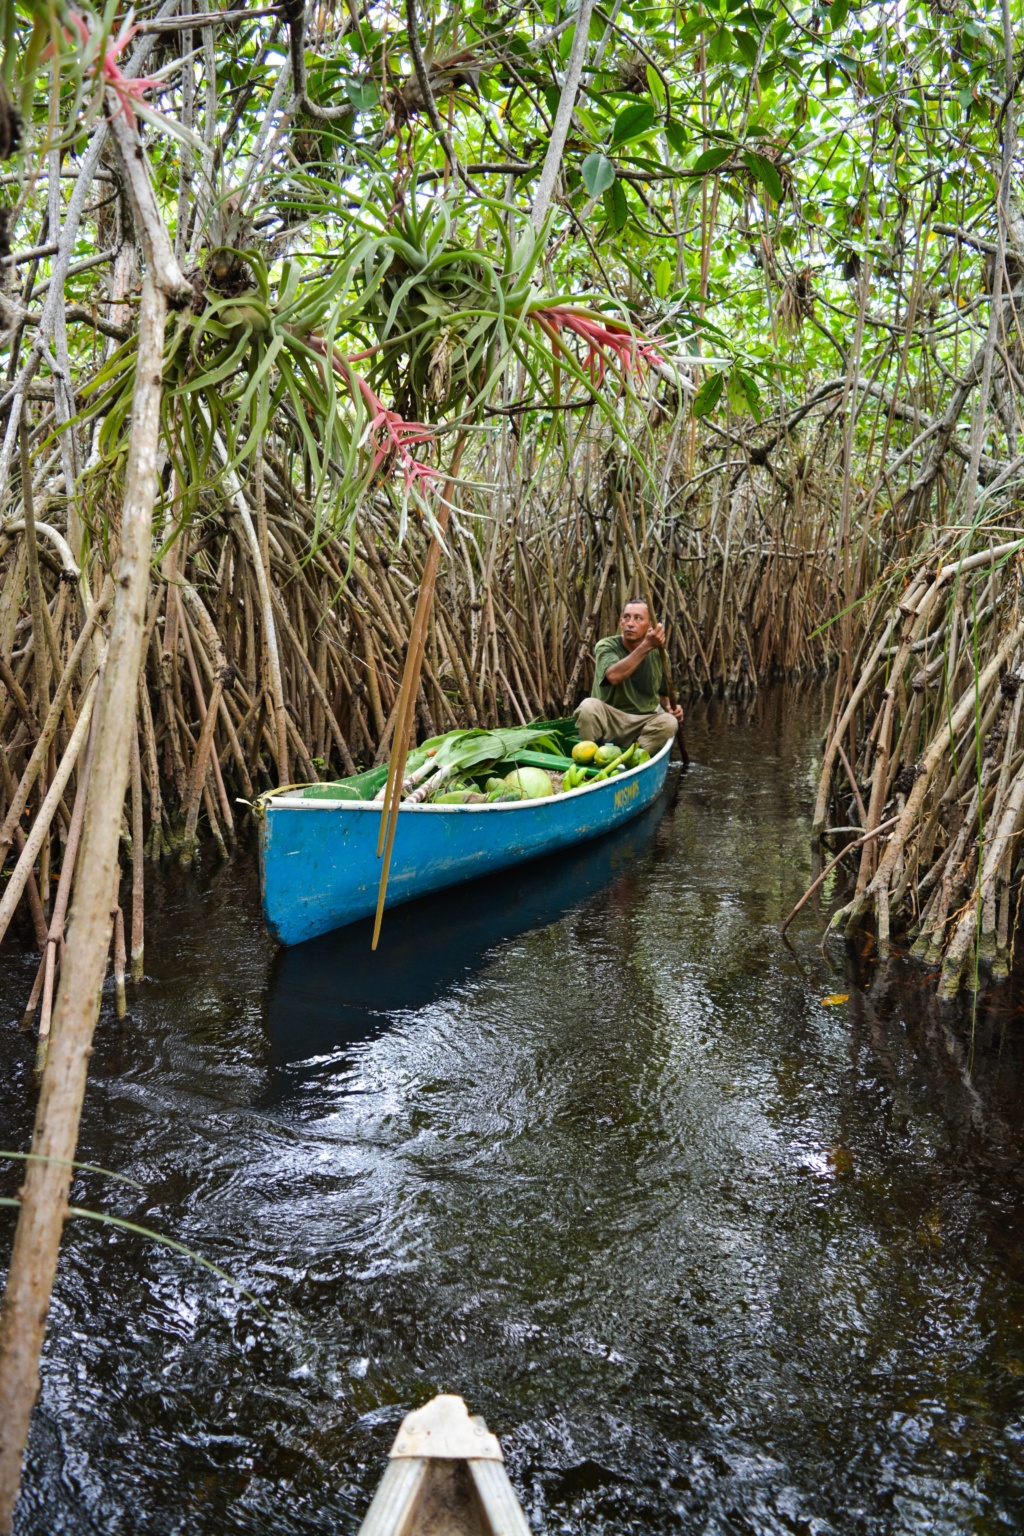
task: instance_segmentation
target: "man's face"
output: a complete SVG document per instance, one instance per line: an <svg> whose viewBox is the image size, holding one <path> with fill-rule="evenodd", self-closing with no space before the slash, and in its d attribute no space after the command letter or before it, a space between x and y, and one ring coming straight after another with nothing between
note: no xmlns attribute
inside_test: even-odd
<svg viewBox="0 0 1024 1536"><path fill-rule="evenodd" d="M633 649L646 635L650 626L648 610L645 603L627 604L623 611L620 622L620 634L627 649Z"/></svg>

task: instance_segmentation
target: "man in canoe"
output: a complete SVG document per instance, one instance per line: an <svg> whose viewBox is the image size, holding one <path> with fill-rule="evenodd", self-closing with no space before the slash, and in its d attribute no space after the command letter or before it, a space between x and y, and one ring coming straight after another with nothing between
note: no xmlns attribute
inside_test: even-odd
<svg viewBox="0 0 1024 1536"><path fill-rule="evenodd" d="M684 718L681 706L669 704L662 655L666 635L661 623L652 626L646 601L636 597L625 604L620 621L620 634L600 639L595 650L595 673L592 695L577 708L575 718L580 739L626 746L636 742L653 756L664 744L675 736Z"/></svg>

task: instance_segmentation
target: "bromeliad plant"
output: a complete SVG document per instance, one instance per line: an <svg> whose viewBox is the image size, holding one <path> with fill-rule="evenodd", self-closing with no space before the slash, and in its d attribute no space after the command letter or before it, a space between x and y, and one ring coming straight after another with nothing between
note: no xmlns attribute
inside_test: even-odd
<svg viewBox="0 0 1024 1536"><path fill-rule="evenodd" d="M13 0L0 7L3 54L0 66L0 88L6 98L15 88L23 116L30 117L37 73L45 64L51 64L54 85L66 87L61 118L71 129L69 137L78 138L108 109L107 90L120 102L119 111L128 119L140 118L201 152L203 142L178 121L153 108L143 97L166 86L165 73L176 74L176 65L151 75L125 74L121 67L121 57L139 30L130 11L127 19L119 18L119 5L109 0L98 10L68 5L65 0L22 0L32 24L24 52L17 49L18 18Z"/></svg>
<svg viewBox="0 0 1024 1536"><path fill-rule="evenodd" d="M576 390L579 404L596 406L632 454L636 451L605 388L607 364L617 365L623 390L630 394L646 368L666 366L659 350L621 317L609 317L571 295L543 296L535 280L545 238L527 224L517 240L508 231L512 209L501 203L481 204L476 244L465 245L457 232L451 198L405 192L404 212L392 217L396 196L393 184L378 177L348 230L347 242L331 255L331 271L309 278L296 258L283 261L278 279L258 249L215 248L192 278L197 297L170 327L166 351L163 434L183 499L178 521L227 474L243 466L270 431L306 464L315 537L347 527L370 486L400 487L402 534L411 502L434 527L441 432L475 419L516 365L531 405L562 404L563 380ZM84 390L87 416L98 422L96 473L108 481L124 462L136 357L134 336L116 350Z"/></svg>
<svg viewBox="0 0 1024 1536"><path fill-rule="evenodd" d="M344 321L370 338L368 376L376 390L388 389L402 409L442 418L456 412L467 414L486 402L513 360L522 364L540 403L557 395L557 377L564 370L590 394L603 380L607 360L614 358L626 378L640 366L664 362L656 348L620 317L610 318L585 303L586 294L545 295L540 292L537 273L548 235L525 222L516 238L517 211L503 202L481 200L473 245L465 244L456 227L454 203L447 197L418 198L415 186L405 196L403 210L396 218L391 185L364 210L360 220L364 233L351 266L355 295ZM585 354L582 360L560 339L563 332L582 342Z"/></svg>
<svg viewBox="0 0 1024 1536"><path fill-rule="evenodd" d="M197 297L189 310L174 317L167 340L162 429L187 510L206 491L247 460L272 428L311 467L317 513L321 516L330 489L354 502L380 459L365 452L369 433L374 448L401 454L408 446L387 434L392 425L367 416L357 384L339 398L337 370L323 365L323 353L334 341L334 310L346 277L343 268L307 285L297 262L285 261L275 291L268 266L257 251L219 248L210 253L203 273L192 274ZM137 357L134 335L115 352L86 389L86 414L98 420L99 473L117 471L128 447L126 430ZM217 453L217 438L225 445L226 454Z"/></svg>

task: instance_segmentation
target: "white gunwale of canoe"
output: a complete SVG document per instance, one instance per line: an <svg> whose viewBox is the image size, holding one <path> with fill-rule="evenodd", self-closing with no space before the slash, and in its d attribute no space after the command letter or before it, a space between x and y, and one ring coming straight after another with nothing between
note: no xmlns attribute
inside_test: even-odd
<svg viewBox="0 0 1024 1536"><path fill-rule="evenodd" d="M654 767L671 750L673 737L658 752L646 762L607 779L583 785L567 792L524 801L475 805L436 805L421 803L400 805L400 813L456 814L501 813L520 812L602 790L610 785L618 786ZM382 810L380 802L360 801L325 797L306 799L300 794L270 792L262 798L268 812L275 809L359 812L372 812L379 816Z"/></svg>
<svg viewBox="0 0 1024 1536"><path fill-rule="evenodd" d="M532 1536L532 1532L502 1463L476 1460L450 1461L419 1458L389 1463L357 1536L443 1536ZM467 1468L473 1496L449 1509L446 1496L455 1482L453 1474L459 1466ZM439 1507L444 1513L438 1520Z"/></svg>

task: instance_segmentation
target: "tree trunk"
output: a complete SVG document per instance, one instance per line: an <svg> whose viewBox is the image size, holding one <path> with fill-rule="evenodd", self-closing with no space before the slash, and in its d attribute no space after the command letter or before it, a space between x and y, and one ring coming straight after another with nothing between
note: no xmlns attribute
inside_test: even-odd
<svg viewBox="0 0 1024 1536"><path fill-rule="evenodd" d="M164 339L168 302L184 303L193 292L177 264L158 209L136 129L118 111L110 123L129 186L136 228L147 260L139 313L137 368L132 407L132 427L108 656L96 703L95 772L90 776L78 877L31 1150L21 1194L22 1202L0 1316L0 1536L10 1533L31 1413L39 1391L39 1362L65 1216L88 1066L110 941L120 827L130 764L131 735L135 728L134 703L142 654L151 552L152 515L156 492Z"/></svg>

